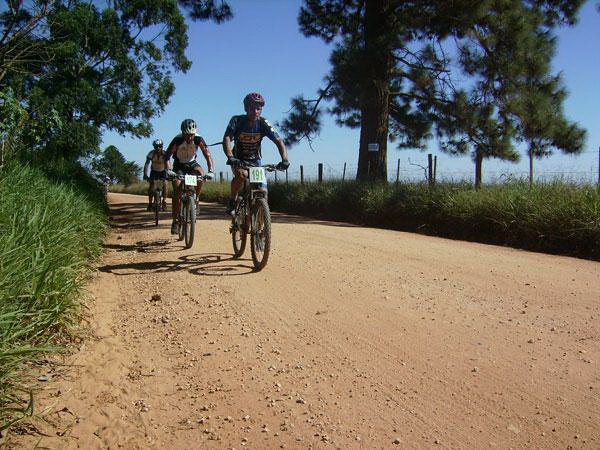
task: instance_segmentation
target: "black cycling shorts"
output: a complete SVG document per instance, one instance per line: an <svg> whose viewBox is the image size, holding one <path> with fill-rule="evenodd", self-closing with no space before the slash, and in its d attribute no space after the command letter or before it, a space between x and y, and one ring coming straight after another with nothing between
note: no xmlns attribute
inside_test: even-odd
<svg viewBox="0 0 600 450"><path fill-rule="evenodd" d="M149 178L151 180L164 180L168 177L167 176L166 170L160 171L151 170Z"/></svg>
<svg viewBox="0 0 600 450"><path fill-rule="evenodd" d="M199 167L201 167L199 163L195 161L195 160L188 163L181 163L175 159L173 168L174 172L186 174L190 175L195 173L195 169Z"/></svg>

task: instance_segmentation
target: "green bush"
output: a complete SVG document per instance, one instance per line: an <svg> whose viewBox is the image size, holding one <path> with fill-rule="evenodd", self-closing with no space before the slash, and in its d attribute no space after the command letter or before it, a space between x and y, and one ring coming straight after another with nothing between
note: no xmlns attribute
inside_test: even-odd
<svg viewBox="0 0 600 450"><path fill-rule="evenodd" d="M442 183L430 188L426 183L374 184L350 182L300 183L271 183L269 190L272 210L313 216L321 218L408 231L416 231L439 236L512 246L527 249L596 259L600 259L600 191L596 186L574 184L559 180L551 183L539 183L530 188L528 183L516 182L485 186L477 191L468 183Z"/></svg>
<svg viewBox="0 0 600 450"><path fill-rule="evenodd" d="M18 386L15 378L18 371L23 369L24 364L43 352L54 348L67 338L69 326L76 323L78 302L80 291L92 260L99 254L106 227L101 191L98 184L75 165L52 165L46 174L40 170L16 163L12 163L0 170L0 432L13 419L18 416L18 410L11 410L11 406L22 406L14 395Z"/></svg>

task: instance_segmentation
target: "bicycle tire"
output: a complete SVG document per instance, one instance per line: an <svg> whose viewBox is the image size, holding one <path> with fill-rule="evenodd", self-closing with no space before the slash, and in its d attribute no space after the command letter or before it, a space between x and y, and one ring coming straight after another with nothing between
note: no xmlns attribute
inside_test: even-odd
<svg viewBox="0 0 600 450"><path fill-rule="evenodd" d="M241 206L238 208L236 208L234 217L232 220L231 230L233 250L234 250L234 258L238 258L242 256L245 250L247 239L247 234L244 229L244 225L246 218L246 206Z"/></svg>
<svg viewBox="0 0 600 450"><path fill-rule="evenodd" d="M153 203L154 207L155 219L155 226L158 226L159 222L159 218L160 206L161 205L160 200L160 192L156 190L154 190L154 194L153 195L154 199Z"/></svg>
<svg viewBox="0 0 600 450"><path fill-rule="evenodd" d="M192 197L188 197L188 205L184 214L185 222L185 229L184 233L185 239L185 247L189 249L193 245L195 233L196 213L196 207L194 199Z"/></svg>
<svg viewBox="0 0 600 450"><path fill-rule="evenodd" d="M256 271L262 270L266 265L270 254L271 238L271 218L268 204L266 199L262 198L256 199L251 211L251 251L253 263Z"/></svg>

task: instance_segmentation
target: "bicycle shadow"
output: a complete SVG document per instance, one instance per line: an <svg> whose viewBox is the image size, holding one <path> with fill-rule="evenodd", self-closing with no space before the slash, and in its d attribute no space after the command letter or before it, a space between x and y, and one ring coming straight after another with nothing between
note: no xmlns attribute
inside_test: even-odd
<svg viewBox="0 0 600 450"><path fill-rule="evenodd" d="M167 248L166 246L170 241L166 239L159 239L161 240L145 241L139 241L133 244L103 244L102 247L106 249L116 250L118 252L133 251L143 253L153 253L166 252L179 251L178 249L168 250L162 250Z"/></svg>
<svg viewBox="0 0 600 450"><path fill-rule="evenodd" d="M155 226L154 211L148 212L145 203L136 203L130 202L128 203L120 203L110 205L109 212L109 223L112 228L123 230L131 230L151 228L160 229L169 227L166 225ZM159 211L159 221L171 218L171 211Z"/></svg>
<svg viewBox="0 0 600 450"><path fill-rule="evenodd" d="M98 268L99 271L116 275L121 276L139 275L141 273L165 273L181 271L187 271L192 274L203 276L233 276L246 275L254 272L254 268L252 264L244 264L243 261L248 261L248 259L235 259L232 254L218 253L204 253L206 254L183 255L174 260L149 261L128 263L109 265L105 265Z"/></svg>

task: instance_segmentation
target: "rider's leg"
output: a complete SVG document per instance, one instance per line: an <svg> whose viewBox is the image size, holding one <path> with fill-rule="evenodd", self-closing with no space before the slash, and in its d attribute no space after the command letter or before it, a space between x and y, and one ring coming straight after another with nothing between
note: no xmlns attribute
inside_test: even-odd
<svg viewBox="0 0 600 450"><path fill-rule="evenodd" d="M153 184L151 179L149 180L148 193L148 210L150 210L152 208L153 200L152 183Z"/></svg>
<svg viewBox="0 0 600 450"><path fill-rule="evenodd" d="M198 215L200 211L200 193L204 184L204 181L198 181L196 187L196 214ZM197 165L194 169L194 173L197 175L202 176L205 174L201 166Z"/></svg>
<svg viewBox="0 0 600 450"><path fill-rule="evenodd" d="M268 201L268 190L266 186L267 185L264 185L260 187L260 190L263 194L263 198Z"/></svg>
<svg viewBox="0 0 600 450"><path fill-rule="evenodd" d="M178 219L180 206L180 195L179 197L180 180L174 179L173 182L173 187L172 210L172 217L175 222Z"/></svg>
<svg viewBox="0 0 600 450"><path fill-rule="evenodd" d="M246 171L243 169L236 168L233 173L234 173L234 177L231 183L231 194L228 202L227 211L230 215L232 213L235 207L235 199L240 189L243 185L246 177Z"/></svg>
<svg viewBox="0 0 600 450"><path fill-rule="evenodd" d="M171 234L179 234L179 228L180 224L178 222L180 203L180 196L179 192L181 184L179 180L175 179L173 181L173 187L172 210L172 216L173 220L171 228Z"/></svg>
<svg viewBox="0 0 600 450"><path fill-rule="evenodd" d="M242 186L246 177L246 170L237 168L234 171L234 176L231 182L231 194L230 196L233 200Z"/></svg>
<svg viewBox="0 0 600 450"><path fill-rule="evenodd" d="M163 209L166 209L166 204L167 204L166 200L168 197L168 184L166 179L163 179L163 205L162 203Z"/></svg>
<svg viewBox="0 0 600 450"><path fill-rule="evenodd" d="M199 203L200 193L204 184L204 181L198 181L196 187L196 199ZM194 168L194 172L196 175L203 176L205 174L201 166L198 166Z"/></svg>

